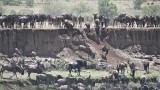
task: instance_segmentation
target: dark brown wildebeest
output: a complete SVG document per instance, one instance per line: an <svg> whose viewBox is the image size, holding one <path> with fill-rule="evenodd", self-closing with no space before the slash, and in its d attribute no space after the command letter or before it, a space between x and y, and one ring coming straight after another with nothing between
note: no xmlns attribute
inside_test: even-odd
<svg viewBox="0 0 160 90"><path fill-rule="evenodd" d="M78 70L78 76L80 76L80 72L82 67L86 67L87 65L87 61L83 60L79 59L81 60L77 60L73 62L71 62L68 64L69 76L73 76L71 74L72 69L76 70L77 68Z"/></svg>
<svg viewBox="0 0 160 90"><path fill-rule="evenodd" d="M120 80L122 84L122 85L127 86L128 86L129 80L129 78L125 75L120 75L119 78L120 76Z"/></svg>
<svg viewBox="0 0 160 90"><path fill-rule="evenodd" d="M109 17L105 16L107 17L104 17L104 23L105 27L108 27L109 25L110 20Z"/></svg>
<svg viewBox="0 0 160 90"><path fill-rule="evenodd" d="M29 79L30 77L31 72L32 73L36 73L40 74L44 72L44 65L39 63L41 62L39 61L37 61L37 65L27 65L25 66L27 69Z"/></svg>
<svg viewBox="0 0 160 90"><path fill-rule="evenodd" d="M143 65L145 72L145 73L149 73L149 61L143 60L142 61Z"/></svg>
<svg viewBox="0 0 160 90"><path fill-rule="evenodd" d="M123 75L125 73L125 69L127 69L127 64L126 62L120 62L122 63L118 63L116 68L119 74L119 72L120 70ZM127 70L127 71L128 71L129 70Z"/></svg>
<svg viewBox="0 0 160 90"><path fill-rule="evenodd" d="M17 72L21 73L21 75L24 75L24 69L21 67L15 64L10 64L12 63L8 64L3 64L1 70L0 69L1 77L3 77L3 72L6 70L12 72L13 72L13 76L10 77L10 78L14 76L15 74L17 79Z"/></svg>
<svg viewBox="0 0 160 90"><path fill-rule="evenodd" d="M65 28L66 26L67 29L71 29L72 31L73 27L73 23L72 22L68 20L64 20L63 24Z"/></svg>
<svg viewBox="0 0 160 90"><path fill-rule="evenodd" d="M84 23L84 17L83 16L79 16L78 19L78 23L81 28L82 26L83 21Z"/></svg>
<svg viewBox="0 0 160 90"><path fill-rule="evenodd" d="M43 83L47 84L47 89L49 86L49 84L54 84L55 82L55 77L53 75L44 73L45 74L37 74L36 76L37 86L39 87L40 82L45 82Z"/></svg>
<svg viewBox="0 0 160 90"><path fill-rule="evenodd" d="M109 81L109 84L113 84L114 86L118 84L119 82L120 77L119 79L119 74L115 69L110 76L109 74L109 79L108 77Z"/></svg>
<svg viewBox="0 0 160 90"><path fill-rule="evenodd" d="M133 61L128 60L128 63L131 71L130 75L133 77L135 77L136 66L135 63L131 62Z"/></svg>
<svg viewBox="0 0 160 90"><path fill-rule="evenodd" d="M119 21L122 27L122 24L125 24L125 18L126 14L121 14L119 15L115 17L114 16L113 22L113 26L115 26L115 23L117 27L117 24Z"/></svg>
<svg viewBox="0 0 160 90"><path fill-rule="evenodd" d="M102 50L102 58L106 60L108 59L106 57L110 49L109 49L105 46L104 45L102 49L99 50Z"/></svg>

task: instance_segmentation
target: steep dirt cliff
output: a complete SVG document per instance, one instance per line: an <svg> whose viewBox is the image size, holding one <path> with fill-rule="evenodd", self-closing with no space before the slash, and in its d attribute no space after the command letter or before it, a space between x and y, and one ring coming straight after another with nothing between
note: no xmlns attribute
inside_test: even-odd
<svg viewBox="0 0 160 90"><path fill-rule="evenodd" d="M102 36L101 38L109 43L112 47L124 50L127 49L132 49L133 52L142 52L146 54L156 54L154 53L160 54L160 29L158 28L105 28L107 29L102 29Z"/></svg>
<svg viewBox="0 0 160 90"><path fill-rule="evenodd" d="M10 55L14 52L14 48L17 48L22 50L23 52L23 54L28 54L34 51L38 52L39 55L46 55L61 51L63 48L63 43L59 37L57 33L59 32L59 30L41 29L9 29L3 29L1 30L0 31L0 52L6 54Z"/></svg>

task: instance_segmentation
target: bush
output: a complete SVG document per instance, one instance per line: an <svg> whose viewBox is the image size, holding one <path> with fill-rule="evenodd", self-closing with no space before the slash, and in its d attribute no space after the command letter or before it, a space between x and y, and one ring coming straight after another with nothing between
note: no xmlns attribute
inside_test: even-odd
<svg viewBox="0 0 160 90"><path fill-rule="evenodd" d="M108 16L112 17L112 16L117 14L117 6L114 4L109 1L111 0L99 0L98 3L98 8L99 14Z"/></svg>
<svg viewBox="0 0 160 90"><path fill-rule="evenodd" d="M34 3L34 0L26 0L27 6L33 7Z"/></svg>
<svg viewBox="0 0 160 90"><path fill-rule="evenodd" d="M93 14L91 13L93 9L92 10L92 6L91 8L87 3L81 2L79 3L77 4L79 5L75 5L72 9L72 12L77 15L82 15Z"/></svg>
<svg viewBox="0 0 160 90"><path fill-rule="evenodd" d="M144 3L144 0L133 0L134 5L134 9L139 10L140 10L142 3Z"/></svg>
<svg viewBox="0 0 160 90"><path fill-rule="evenodd" d="M151 5L149 6L144 6L142 9L143 14L146 15L159 15L160 13L160 8L159 10L160 6L160 5Z"/></svg>
<svg viewBox="0 0 160 90"><path fill-rule="evenodd" d="M26 15L32 15L33 14L33 10L27 9L23 9L19 11L19 14Z"/></svg>
<svg viewBox="0 0 160 90"><path fill-rule="evenodd" d="M4 5L10 5L17 6L22 3L21 0L2 0Z"/></svg>
<svg viewBox="0 0 160 90"><path fill-rule="evenodd" d="M69 12L68 7L65 2L59 1L54 2L52 5L45 5L43 8L43 12L40 13L43 13L48 14L54 16L63 15L61 14L68 13Z"/></svg>

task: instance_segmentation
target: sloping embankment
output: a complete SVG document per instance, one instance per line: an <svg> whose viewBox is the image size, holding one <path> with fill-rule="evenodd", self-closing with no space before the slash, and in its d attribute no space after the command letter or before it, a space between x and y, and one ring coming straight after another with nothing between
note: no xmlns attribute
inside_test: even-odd
<svg viewBox="0 0 160 90"><path fill-rule="evenodd" d="M155 54L155 50L157 54L160 54L160 28L105 28L107 29L103 29L101 33L102 33L102 39L105 39L112 47L121 49L125 49L130 47L134 47L135 45L139 45L140 47L140 51L145 53L148 54Z"/></svg>

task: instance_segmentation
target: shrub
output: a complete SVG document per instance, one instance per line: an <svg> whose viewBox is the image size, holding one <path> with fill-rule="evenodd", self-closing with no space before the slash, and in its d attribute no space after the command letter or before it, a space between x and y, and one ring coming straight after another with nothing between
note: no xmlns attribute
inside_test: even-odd
<svg viewBox="0 0 160 90"><path fill-rule="evenodd" d="M21 0L2 0L4 5L10 5L17 6L22 3Z"/></svg>
<svg viewBox="0 0 160 90"><path fill-rule="evenodd" d="M5 13L5 9L2 7L0 7L0 14L1 14Z"/></svg>
<svg viewBox="0 0 160 90"><path fill-rule="evenodd" d="M24 15L33 14L33 10L27 9L23 9L19 11L19 15L20 14Z"/></svg>
<svg viewBox="0 0 160 90"><path fill-rule="evenodd" d="M59 1L54 2L52 5L44 5L43 9L43 13L48 14L54 16L62 15L63 14L68 12L69 11L67 6L65 2Z"/></svg>
<svg viewBox="0 0 160 90"><path fill-rule="evenodd" d="M144 3L144 0L133 0L134 5L134 9L139 10L141 7L142 3Z"/></svg>
<svg viewBox="0 0 160 90"><path fill-rule="evenodd" d="M99 0L98 3L98 8L99 14L103 15L110 16L110 17L117 14L117 6L114 4L109 1L111 0Z"/></svg>
<svg viewBox="0 0 160 90"><path fill-rule="evenodd" d="M148 6L144 6L142 9L143 14L146 15L159 15L160 13L160 8L159 10L160 6L160 5L150 5Z"/></svg>
<svg viewBox="0 0 160 90"><path fill-rule="evenodd" d="M26 0L27 6L33 7L34 3L34 0Z"/></svg>
<svg viewBox="0 0 160 90"><path fill-rule="evenodd" d="M81 2L79 3L72 8L72 12L77 15L82 15L91 14L93 13L91 13L93 9L92 10L92 6L91 8L87 3Z"/></svg>

